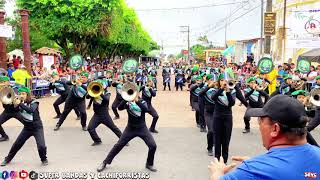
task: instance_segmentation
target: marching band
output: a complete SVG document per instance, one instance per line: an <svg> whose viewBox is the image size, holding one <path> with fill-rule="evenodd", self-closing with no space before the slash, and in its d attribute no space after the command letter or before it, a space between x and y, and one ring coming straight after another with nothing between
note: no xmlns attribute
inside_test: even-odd
<svg viewBox="0 0 320 180"><path fill-rule="evenodd" d="M190 104L195 114L196 124L200 131L207 133L207 151L209 156L223 157L225 163L227 162L233 125L233 114L232 109L236 104L236 98L248 109L253 108L262 108L268 100L278 94L284 94L296 98L305 105L308 114L311 120L308 126L308 131L314 130L320 123L320 75L315 78L316 83L310 85L303 76L297 80L290 74L283 76L283 82L277 86L277 73L271 59L263 58L258 62L257 71L250 74L242 74L235 70L231 64L227 66L218 63L203 65L177 65L173 71L169 64L163 65L162 74L164 91L168 88L171 92L171 78L173 73L176 91L181 90L186 86L190 94ZM80 73L78 77L74 77L69 80L59 78L58 74L53 74L50 81L60 95L53 104L54 109L57 115L53 118L59 119L53 131L58 131L69 114L73 109L81 121L82 131L88 131L93 141L93 146L101 144L101 140L96 131L96 129L101 123L108 127L119 139L97 170L102 171L110 164L114 158L130 140L136 137L143 139L149 149L146 166L150 171L156 171L154 164L154 157L157 146L151 133L158 133L156 127L159 117L158 112L151 102L157 93L157 70L154 66L140 65L136 60L130 59L123 63L121 76L113 78L113 73L110 69L105 73L95 73L94 77L89 77L89 73L84 71ZM39 113L39 102L31 99L31 90L27 87L20 85L16 93L10 83L10 79L3 75L0 79L0 97L4 110L0 116L0 141L8 141L8 137L1 125L11 118L15 118L25 126L1 166L8 164L23 145L28 138L35 136L40 157L43 165L48 165L42 122ZM120 118L118 111L126 110L128 114L128 124L122 133L113 121ZM110 87L115 87L116 95L111 107L115 117L112 119L109 113ZM70 69L79 70L82 66L82 60L77 57L70 60ZM303 62L297 65L298 72L304 74L310 71L310 63ZM245 114L243 118L245 127L242 133L250 133L250 117ZM87 128L87 110L93 105L94 114ZM146 127L145 116L147 112L153 119L150 128ZM319 145L308 132L308 142L314 145ZM64 111L60 112L59 105L65 102ZM86 99L91 100L86 108Z"/></svg>

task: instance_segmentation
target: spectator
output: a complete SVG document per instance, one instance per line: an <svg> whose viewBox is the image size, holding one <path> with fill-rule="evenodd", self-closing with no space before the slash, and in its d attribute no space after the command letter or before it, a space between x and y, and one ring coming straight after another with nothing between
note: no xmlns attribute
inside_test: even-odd
<svg viewBox="0 0 320 180"><path fill-rule="evenodd" d="M313 66L310 67L310 71L307 75L306 73L305 79L306 77L307 81L306 87L309 92L310 92L311 88L316 81L315 78L318 74L315 70L315 67Z"/></svg>
<svg viewBox="0 0 320 180"><path fill-rule="evenodd" d="M9 65L8 72L8 76L10 79L10 81L14 81L14 77L13 79L12 75L15 70L14 65L10 63Z"/></svg>
<svg viewBox="0 0 320 180"><path fill-rule="evenodd" d="M305 112L304 106L297 100L291 97L284 95L277 95L269 101L267 103L263 108L252 108L247 111L247 115L253 117L258 117L260 134L261 134L264 147L269 151L265 154L249 159L246 157L233 157L233 160L242 161L242 164L234 170L230 170L236 165L234 164L227 166L223 163L222 157L220 162L216 159L209 167L212 173L210 180L231 180L235 179L244 180L268 179L273 180L296 180L315 179L320 173L320 149L307 143L306 137L307 131L306 125L308 121Z"/></svg>
<svg viewBox="0 0 320 180"><path fill-rule="evenodd" d="M26 67L22 64L20 64L18 69L12 73L12 77L14 78L16 85L17 89L18 88L22 86L26 86L27 84L27 80L32 78L31 77L30 74L27 72Z"/></svg>
<svg viewBox="0 0 320 180"><path fill-rule="evenodd" d="M23 59L22 61L21 56L18 56L17 58L20 64L23 64Z"/></svg>
<svg viewBox="0 0 320 180"><path fill-rule="evenodd" d="M13 60L12 61L14 68L14 69L18 69L20 64L19 58L18 60L16 57L16 55L13 55Z"/></svg>
<svg viewBox="0 0 320 180"><path fill-rule="evenodd" d="M283 78L286 73L281 65L279 65L278 68L278 76L277 80L281 82L282 83L283 82Z"/></svg>

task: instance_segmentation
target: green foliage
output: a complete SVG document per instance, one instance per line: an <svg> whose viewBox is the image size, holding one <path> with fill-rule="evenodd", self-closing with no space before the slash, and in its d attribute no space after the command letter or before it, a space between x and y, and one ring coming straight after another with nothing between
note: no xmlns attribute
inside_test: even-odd
<svg viewBox="0 0 320 180"><path fill-rule="evenodd" d="M32 0L16 0L18 8L27 9L31 11L30 18L30 23L34 29L37 29L39 33L46 38L55 42L61 47L67 56L69 56L74 53L79 53L85 56L115 57L115 55L132 56L136 56L148 53L150 50L158 48L156 44L151 38L143 29L134 10L127 7L127 5L124 0Z"/></svg>

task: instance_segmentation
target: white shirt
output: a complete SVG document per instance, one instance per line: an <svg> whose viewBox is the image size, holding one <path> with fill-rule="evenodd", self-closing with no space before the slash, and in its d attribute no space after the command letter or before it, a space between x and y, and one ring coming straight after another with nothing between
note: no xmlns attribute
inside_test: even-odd
<svg viewBox="0 0 320 180"><path fill-rule="evenodd" d="M315 71L311 72L310 72L307 77L310 77L308 78L312 77L316 77L317 76L317 72ZM308 80L307 83L315 83L316 82L315 78L314 80Z"/></svg>

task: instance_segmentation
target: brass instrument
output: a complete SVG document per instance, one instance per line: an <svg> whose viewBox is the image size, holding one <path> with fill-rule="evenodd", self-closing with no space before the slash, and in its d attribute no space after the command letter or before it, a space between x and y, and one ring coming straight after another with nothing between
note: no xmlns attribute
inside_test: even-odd
<svg viewBox="0 0 320 180"><path fill-rule="evenodd" d="M316 88L312 90L311 89L310 96L310 103L315 106L317 107L320 106L320 88Z"/></svg>
<svg viewBox="0 0 320 180"><path fill-rule="evenodd" d="M22 98L20 96L16 96L14 90L10 87L3 87L0 92L0 100L3 104L7 105L12 104L15 106L19 105L22 101Z"/></svg>
<svg viewBox="0 0 320 180"><path fill-rule="evenodd" d="M268 88L269 84L268 82L264 81L258 85L257 90L262 91L266 90Z"/></svg>
<svg viewBox="0 0 320 180"><path fill-rule="evenodd" d="M237 81L233 80L228 80L227 83L227 88L230 89L234 89L236 85Z"/></svg>
<svg viewBox="0 0 320 180"><path fill-rule="evenodd" d="M297 80L293 81L293 83L291 84L291 88L298 90L302 90L304 87L305 82L302 80Z"/></svg>
<svg viewBox="0 0 320 180"><path fill-rule="evenodd" d="M103 85L101 83L94 81L90 83L87 88L88 94L90 96L94 98L96 98L100 96L101 96L101 95L104 91Z"/></svg>
<svg viewBox="0 0 320 180"><path fill-rule="evenodd" d="M124 84L122 88L121 95L123 99L129 102L130 102L134 101L138 94L138 89L135 83L131 82L128 82Z"/></svg>

